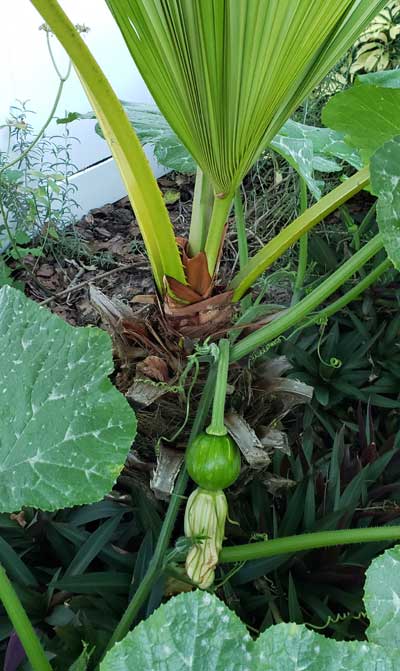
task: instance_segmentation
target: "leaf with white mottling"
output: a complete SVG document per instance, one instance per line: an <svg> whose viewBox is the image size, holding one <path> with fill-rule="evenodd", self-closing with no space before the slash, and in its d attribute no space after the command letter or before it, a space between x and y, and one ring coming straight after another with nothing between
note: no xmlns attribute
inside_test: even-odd
<svg viewBox="0 0 400 671"><path fill-rule="evenodd" d="M370 622L367 634L370 641L387 647L400 649L400 545L388 550L384 554L373 561L366 574L364 597L365 606Z"/></svg>
<svg viewBox="0 0 400 671"><path fill-rule="evenodd" d="M303 625L298 625L290 623L273 626L266 630L257 640L254 646L252 671L395 671L394 657L387 653L384 648L366 643L360 642L341 642L327 638L308 629Z"/></svg>
<svg viewBox="0 0 400 671"><path fill-rule="evenodd" d="M329 173L341 171L341 166L334 158L345 161L357 168L361 167L361 160L357 152L344 142L344 135L328 128L320 128L299 123L289 119L270 143L270 147L283 156L305 181L312 195L318 200L321 196L321 188L324 183L314 178L314 171Z"/></svg>
<svg viewBox="0 0 400 671"><path fill-rule="evenodd" d="M386 251L390 259L396 268L400 271L400 137L399 135L382 146L373 156L370 163L372 192L378 197L377 210L377 218L379 229L382 235Z"/></svg>
<svg viewBox="0 0 400 671"><path fill-rule="evenodd" d="M302 625L283 623L269 628L254 641L236 615L231 611L215 596L198 591L182 594L163 605L145 621L141 623L108 653L100 666L100 671L130 671L135 668L144 671L396 671L398 651L388 643L385 647L367 642L340 642L317 633ZM396 622L398 627L400 619L397 615Z"/></svg>
<svg viewBox="0 0 400 671"><path fill-rule="evenodd" d="M111 341L108 334L96 328L74 328L46 309L25 297L23 293L5 286L0 293L0 512L10 512L29 506L50 510L97 501L110 490L122 468L136 430L135 415L124 398L107 378L113 369Z"/></svg>
<svg viewBox="0 0 400 671"><path fill-rule="evenodd" d="M270 144L271 148L284 157L295 170L305 179L310 191L316 199L320 199L322 182L314 178L314 170L328 173L340 171L341 167L333 158L337 158L348 163L354 167L360 168L362 164L359 154L344 141L344 135L328 128L315 127L288 120ZM172 170L184 173L194 173L196 169L195 162L161 113L155 105L121 101L129 119L143 145L150 144L154 146L154 153L159 163ZM72 112L63 119L58 119L58 123L65 123L80 119L96 118L93 112L83 114ZM97 123L96 132L103 138L101 129Z"/></svg>
<svg viewBox="0 0 400 671"><path fill-rule="evenodd" d="M313 167L315 171L329 173L335 172L339 172L342 170L342 166L332 159L327 158L323 156L317 155L313 157Z"/></svg>
<svg viewBox="0 0 400 671"><path fill-rule="evenodd" d="M314 169L313 160L314 162L313 146L311 140L292 138L279 135L274 138L270 144L271 148L284 157L287 162L292 166L305 181L312 195L318 200L321 196L321 183L314 178Z"/></svg>
<svg viewBox="0 0 400 671"><path fill-rule="evenodd" d="M328 128L311 126L289 119L281 129L277 137L283 136L301 139L312 143L314 158L314 169L318 170L315 161L321 158L338 158L349 163L355 167L361 167L362 163L358 152L345 143L344 138L344 134Z"/></svg>
<svg viewBox="0 0 400 671"><path fill-rule="evenodd" d="M154 104L134 103L120 100L139 139L143 146L148 144L153 146L154 154L158 162L167 168L178 172L192 174L196 172L196 165L192 157L176 135L166 120ZM70 123L76 120L96 119L94 112L90 111L86 113L71 112L64 117L56 120L58 124ZM95 127L96 133L104 139L99 123Z"/></svg>
<svg viewBox="0 0 400 671"><path fill-rule="evenodd" d="M395 70L386 70L374 72L367 73L363 75L357 76L357 84L371 84L377 86L391 88L400 88L400 70L399 69Z"/></svg>
<svg viewBox="0 0 400 671"><path fill-rule="evenodd" d="M143 145L148 144L154 145L154 153L159 163L170 169L183 173L196 173L196 165L193 159L189 153L163 116L155 105L141 104L121 101L130 121Z"/></svg>
<svg viewBox="0 0 400 671"><path fill-rule="evenodd" d="M252 640L245 627L234 613L227 608L217 597L198 590L192 593L181 594L162 606L145 621L141 623L108 653L100 666L100 671L247 671L253 670L250 651Z"/></svg>

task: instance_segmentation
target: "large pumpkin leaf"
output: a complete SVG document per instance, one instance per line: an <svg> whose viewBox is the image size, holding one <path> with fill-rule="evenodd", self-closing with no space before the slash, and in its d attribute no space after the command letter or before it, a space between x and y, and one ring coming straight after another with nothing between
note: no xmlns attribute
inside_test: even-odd
<svg viewBox="0 0 400 671"><path fill-rule="evenodd" d="M161 607L145 621L140 624L109 652L100 666L100 671L130 671L134 669L145 671L243 671L252 669L250 648L252 641L244 626L235 614L214 596L199 590L192 593L181 594Z"/></svg>
<svg viewBox="0 0 400 671"><path fill-rule="evenodd" d="M344 135L328 128L321 128L299 123L289 119L271 142L269 146L285 158L288 162L306 182L311 193L318 200L321 196L321 192L324 182L315 178L315 172L323 172L328 173L341 171L341 166L336 159L346 162L359 169L362 164L359 154L344 141Z"/></svg>
<svg viewBox="0 0 400 671"><path fill-rule="evenodd" d="M317 127L299 123L289 119L280 130L278 134L271 142L271 146L281 138L290 138L302 140L312 143L313 153L313 169L322 172L330 172L337 171L339 167L334 159L338 159L346 162L358 169L362 167L362 162L358 151L352 148L345 142L343 133L340 133L330 128Z"/></svg>
<svg viewBox="0 0 400 671"><path fill-rule="evenodd" d="M322 194L321 189L323 182L316 180L314 174L314 167L313 163L314 159L313 146L311 140L295 138L289 136L277 135L269 145L288 162L298 173L305 181L309 190L316 199L320 198ZM337 170L341 169L337 163ZM336 165L334 169L336 172Z"/></svg>
<svg viewBox="0 0 400 671"><path fill-rule="evenodd" d="M368 633L370 642L340 642L316 633L301 625L283 623L269 628L254 642L250 637L245 627L232 612L216 596L197 591L180 595L159 608L156 612L132 631L107 654L100 667L100 671L129 671L137 668L144 671L296 671L359 671L397 671L400 651L400 546L373 561L367 573L365 596L366 607L371 623Z"/></svg>
<svg viewBox="0 0 400 671"><path fill-rule="evenodd" d="M373 561L366 574L364 598L366 610L370 620L370 625L367 631L369 640L386 647L400 649L400 545L388 550L384 554Z"/></svg>
<svg viewBox="0 0 400 671"><path fill-rule="evenodd" d="M145 621L140 624L108 653L100 666L100 671L129 671L136 668L142 671L297 671L388 671L395 671L395 658L398 651L389 652L381 646L362 642L339 642L325 637L296 624L281 624L270 628L254 642L236 615L214 596L198 591L179 595L161 607Z"/></svg>
<svg viewBox="0 0 400 671"><path fill-rule="evenodd" d="M183 173L196 173L196 165L193 159L174 132L166 120L159 111L156 106L150 105L138 104L122 101L123 106L142 144L151 143L154 147L154 154L160 164L170 169Z"/></svg>
<svg viewBox="0 0 400 671"><path fill-rule="evenodd" d="M107 378L113 369L111 343L108 334L96 328L74 328L55 315L25 297L22 292L5 286L0 292L0 511L11 512L27 506L50 510L97 501L110 490L123 466L128 451L135 434L136 420L127 402Z"/></svg>
<svg viewBox="0 0 400 671"><path fill-rule="evenodd" d="M358 78L356 85L332 97L323 110L322 118L325 125L335 130L346 134L346 141L352 146L359 150L366 164L376 150L389 140L400 133L400 76L398 71L383 73L375 73L364 76Z"/></svg>
<svg viewBox="0 0 400 671"><path fill-rule="evenodd" d="M344 135L328 128L315 127L288 120L268 146L284 157L305 181L312 195L318 200L321 196L322 180L315 177L314 171L329 173L341 171L341 166L335 159L347 162L358 169L363 165L359 154L344 141ZM167 168L183 173L194 173L196 169L195 162L161 113L155 105L121 101L136 133L143 145L152 144L157 161ZM77 119L95 119L93 112L83 113L71 112L66 117L58 119L58 123L69 123ZM104 137L99 124L96 124L96 131L100 136Z"/></svg>
<svg viewBox="0 0 400 671"><path fill-rule="evenodd" d="M387 653L382 647L361 642L340 642L328 638L309 630L303 625L298 625L290 623L273 626L268 629L259 637L254 646L252 671L305 671L378 671L395 671L394 656Z"/></svg>
<svg viewBox="0 0 400 671"><path fill-rule="evenodd" d="M378 86L382 87L393 88L400 88L400 70L388 70L373 72L361 75L357 79L357 84L369 84Z"/></svg>
<svg viewBox="0 0 400 671"><path fill-rule="evenodd" d="M372 192L378 197L377 208L377 219L387 254L396 268L400 271L400 135L385 143L373 156L370 163Z"/></svg>
<svg viewBox="0 0 400 671"><path fill-rule="evenodd" d="M159 163L169 169L179 172L192 174L196 172L196 164L171 127L155 105L140 103L134 103L120 100L139 139L144 146L148 144L153 146L154 154ZM95 114L90 111L86 113L70 112L65 117L56 119L58 124L70 123L76 120L95 119ZM96 133L104 139L103 133L98 122L95 127Z"/></svg>

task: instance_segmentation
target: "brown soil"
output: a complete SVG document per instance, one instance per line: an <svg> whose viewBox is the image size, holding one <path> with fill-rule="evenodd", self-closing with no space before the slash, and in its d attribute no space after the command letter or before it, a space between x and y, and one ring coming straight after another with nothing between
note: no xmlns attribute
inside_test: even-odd
<svg viewBox="0 0 400 671"><path fill-rule="evenodd" d="M59 242L49 240L45 248L46 253L40 258L26 257L26 264L31 271L19 277L26 282L26 295L39 302L46 301L49 308L73 325L99 324L99 315L87 299L91 282L110 298L129 302L136 294L149 294L155 292L140 233L129 201L126 197L115 203L92 210L71 229L62 233ZM180 197L176 203L168 208L177 234L185 234L190 213L193 186L190 178L181 178L184 183L179 186ZM159 183L164 192L177 189L177 181L163 177Z"/></svg>
<svg viewBox="0 0 400 671"><path fill-rule="evenodd" d="M111 299L117 299L128 303L136 295L154 293L154 287L140 232L128 199L125 197L119 201L92 210L69 230L61 233L59 241L47 237L44 254L39 258L27 256L24 262L30 272L18 273L18 279L25 281L26 295L39 302L45 301L49 308L70 323L79 326L99 324L99 315L88 300L89 285L93 284ZM194 186L193 176L173 174L157 180L167 202L176 195L176 202L167 205L176 236L188 236ZM238 268L237 246L235 228L231 225L226 236L223 255L220 266L217 293L223 291ZM257 251L272 231L266 231L255 234L251 226L257 227L257 220L252 221L256 208L248 203L249 235L249 247L251 255ZM277 289L273 302L282 303L289 299L288 292ZM36 244L43 245L42 238Z"/></svg>

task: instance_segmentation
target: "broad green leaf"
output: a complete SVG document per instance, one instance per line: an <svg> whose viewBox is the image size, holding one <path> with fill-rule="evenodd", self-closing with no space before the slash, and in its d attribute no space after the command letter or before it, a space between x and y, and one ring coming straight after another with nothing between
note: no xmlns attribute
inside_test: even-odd
<svg viewBox="0 0 400 671"><path fill-rule="evenodd" d="M152 105L137 104L122 101L125 110L140 140L144 145L148 143L154 145L154 153L159 163L170 169L183 173L196 173L196 165L193 159L174 132L166 120L159 111L156 106Z"/></svg>
<svg viewBox="0 0 400 671"><path fill-rule="evenodd" d="M362 158L366 164L376 150L389 140L400 134L400 76L396 70L393 75L391 72L370 74L357 79L356 85L332 97L323 110L322 118L325 125L338 131L346 134L346 142L351 146L359 150Z"/></svg>
<svg viewBox="0 0 400 671"><path fill-rule="evenodd" d="M281 137L302 139L312 143L313 151L313 166L314 170L320 170L319 165L330 158L332 162L332 171L337 170L339 166L332 160L337 158L346 162L358 169L362 167L362 162L358 152L350 147L344 140L344 134L336 131L330 128L322 128L299 123L289 119L280 130L278 134L273 140L271 144Z"/></svg>
<svg viewBox="0 0 400 671"><path fill-rule="evenodd" d="M111 342L108 334L96 328L74 328L55 315L25 297L23 293L9 287L3 287L0 292L0 386L2 397L0 408L0 511L13 512L27 505L48 510L97 501L110 490L123 466L126 456L135 434L136 420L127 402L107 378L113 369Z"/></svg>
<svg viewBox="0 0 400 671"><path fill-rule="evenodd" d="M306 181L311 193L318 199L321 195L320 182L314 178L313 171L335 172L341 170L341 166L331 158L336 157L346 161L357 168L361 167L362 163L357 152L344 143L344 135L329 129L308 126L289 119L269 144L273 149L283 156ZM185 173L194 173L197 168L194 161L166 120L156 106L133 103L121 101L128 116L139 138L143 144L154 144L154 153L158 161L167 168ZM98 124L96 130L101 133Z"/></svg>
<svg viewBox="0 0 400 671"><path fill-rule="evenodd" d="M313 156L313 167L316 171L329 173L332 172L338 172L342 170L341 166L337 162L332 159L329 159L322 156Z"/></svg>
<svg viewBox="0 0 400 671"><path fill-rule="evenodd" d="M108 653L100 666L100 671L129 671L136 669L143 671L244 671L252 669L250 649L252 645L252 640L245 627L233 612L214 596L198 590L192 593L181 594L158 609L145 621L141 623Z"/></svg>
<svg viewBox="0 0 400 671"><path fill-rule="evenodd" d="M382 555L373 561L366 574L364 599L366 609L370 622L367 632L369 640L386 647L400 649L400 544L394 548L388 550Z"/></svg>
<svg viewBox="0 0 400 671"><path fill-rule="evenodd" d="M308 140L289 137L278 135L272 141L270 145L275 151L285 158L285 159L301 176L305 181L309 190L317 201L321 196L321 189L322 183L317 181L314 177L314 158L312 142ZM340 170L340 165L337 169Z"/></svg>
<svg viewBox="0 0 400 671"><path fill-rule="evenodd" d="M362 164L359 154L344 141L344 135L330 129L314 127L288 120L271 142L269 146L286 159L289 163L305 180L310 191L316 199L320 199L323 182L314 178L314 171L330 173L340 171L342 166L336 162L335 157L359 169ZM143 145L149 144L153 146L155 155L159 163L172 170L184 173L194 173L196 169L195 162L161 113L155 105L121 101L138 137ZM65 123L80 119L94 119L95 115L90 112L83 114L71 112L63 119L59 119L57 123ZM103 137L100 126L96 123L96 132Z"/></svg>
<svg viewBox="0 0 400 671"><path fill-rule="evenodd" d="M378 197L377 210L377 218L379 229L382 235L386 251L390 259L396 268L400 271L400 135L383 145L372 157L370 165L372 191Z"/></svg>
<svg viewBox="0 0 400 671"><path fill-rule="evenodd" d="M333 159L338 158L349 163L356 168L361 167L362 163L359 154L345 143L343 134L327 128L319 128L299 123L289 119L268 145L285 158L306 182L311 193L318 200L321 196L321 188L324 183L314 177L314 171L330 173L340 171L342 166Z"/></svg>
<svg viewBox="0 0 400 671"><path fill-rule="evenodd" d="M7 265L2 256L0 256L0 287L5 286L12 286L14 282L12 276L12 272L11 268Z"/></svg>
<svg viewBox="0 0 400 671"><path fill-rule="evenodd" d="M304 625L282 624L270 627L253 642L245 627L233 612L215 596L199 591L182 594L163 605L147 620L142 622L108 653L100 666L100 671L129 671L134 668L144 671L316 671L395 671L398 651L365 642L341 642L327 638L308 629Z"/></svg>
<svg viewBox="0 0 400 671"><path fill-rule="evenodd" d="M252 671L378 671L395 671L395 655L388 654L384 648L361 642L339 642L308 630L304 625L298 625L290 623L273 626L266 630L257 640L254 646Z"/></svg>
<svg viewBox="0 0 400 671"><path fill-rule="evenodd" d="M400 88L400 70L384 70L386 71L381 71L369 73L361 75L357 78L357 83L366 84L370 84L382 87L395 88Z"/></svg>
<svg viewBox="0 0 400 671"><path fill-rule="evenodd" d="M191 174L196 172L196 164L171 127L155 105L140 103L136 103L120 100L122 105L139 139L144 146L148 144L153 146L155 156L160 164L174 171ZM72 112L68 113L66 117L57 119L58 124L70 123L76 120L95 119L95 114L90 111L86 113ZM103 133L99 124L96 124L95 129L98 135L104 139Z"/></svg>

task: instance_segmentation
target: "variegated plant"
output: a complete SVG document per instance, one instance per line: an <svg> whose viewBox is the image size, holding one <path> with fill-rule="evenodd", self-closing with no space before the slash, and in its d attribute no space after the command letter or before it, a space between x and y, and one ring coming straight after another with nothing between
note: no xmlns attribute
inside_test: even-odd
<svg viewBox="0 0 400 671"><path fill-rule="evenodd" d="M356 42L343 66L347 70L350 81L354 81L354 77L365 72L379 71L400 66L400 0L393 0L380 12Z"/></svg>
<svg viewBox="0 0 400 671"><path fill-rule="evenodd" d="M351 47L337 66L323 82L316 93L328 97L333 95L354 82L357 76L365 73L397 68L400 64L400 0L391 0L386 5L374 18Z"/></svg>

